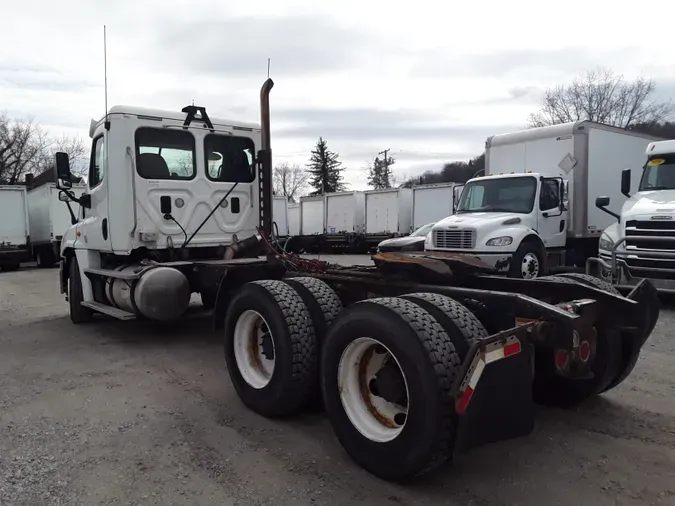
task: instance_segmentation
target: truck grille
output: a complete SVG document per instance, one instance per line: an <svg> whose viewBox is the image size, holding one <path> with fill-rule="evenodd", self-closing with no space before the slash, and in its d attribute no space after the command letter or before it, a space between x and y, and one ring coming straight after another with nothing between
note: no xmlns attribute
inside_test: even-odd
<svg viewBox="0 0 675 506"><path fill-rule="evenodd" d="M660 237L675 237L675 221L659 221L637 220L631 220L626 222L626 249L633 250L663 250L670 251L675 250L675 242L659 240ZM645 236L654 237L654 240L631 240L630 236Z"/></svg>
<svg viewBox="0 0 675 506"><path fill-rule="evenodd" d="M433 230L433 241L434 247L452 249L473 249L475 246L476 230L464 229L460 230Z"/></svg>

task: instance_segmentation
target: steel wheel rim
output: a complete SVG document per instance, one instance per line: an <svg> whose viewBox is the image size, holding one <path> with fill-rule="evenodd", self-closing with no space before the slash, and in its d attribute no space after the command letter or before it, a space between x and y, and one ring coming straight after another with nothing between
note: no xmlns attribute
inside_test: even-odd
<svg viewBox="0 0 675 506"><path fill-rule="evenodd" d="M348 344L341 357L338 368L338 387L343 408L352 425L365 437L373 442L384 443L391 441L400 435L406 424L410 403L409 391L404 372L395 356L389 349L376 339L361 337ZM385 399L373 393L373 382L377 373L382 371L386 364L400 372L405 393L405 406Z"/></svg>
<svg viewBox="0 0 675 506"><path fill-rule="evenodd" d="M235 361L240 374L246 383L256 389L265 388L271 380L275 367L275 351L273 336L264 318L257 312L253 310L246 310L239 317L234 328L233 343ZM272 358L269 358L270 350Z"/></svg>
<svg viewBox="0 0 675 506"><path fill-rule="evenodd" d="M529 252L523 258L521 265L521 275L523 279L529 279L536 278L539 273L539 260L537 256L533 253Z"/></svg>

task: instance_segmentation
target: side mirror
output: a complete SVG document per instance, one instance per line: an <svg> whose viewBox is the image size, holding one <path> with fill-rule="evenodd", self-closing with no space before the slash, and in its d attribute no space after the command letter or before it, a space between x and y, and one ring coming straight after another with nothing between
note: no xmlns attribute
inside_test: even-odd
<svg viewBox="0 0 675 506"><path fill-rule="evenodd" d="M58 199L62 202L71 202L72 200L65 192L61 191L58 196Z"/></svg>
<svg viewBox="0 0 675 506"><path fill-rule="evenodd" d="M631 177L631 169L627 168L622 170L621 177L621 193L627 197L630 197Z"/></svg>
<svg viewBox="0 0 675 506"><path fill-rule="evenodd" d="M610 197L605 196L601 196L596 198L595 204L597 208L610 215L617 219L620 223L620 215L606 208L610 203Z"/></svg>
<svg viewBox="0 0 675 506"><path fill-rule="evenodd" d="M608 206L610 203L610 197L604 196L600 196L602 197L597 197L595 203L596 207L601 208Z"/></svg>
<svg viewBox="0 0 675 506"><path fill-rule="evenodd" d="M72 178L68 154L64 152L55 152L55 175L57 187L62 188L72 188Z"/></svg>
<svg viewBox="0 0 675 506"><path fill-rule="evenodd" d="M465 185L458 185L453 188L453 203L452 208L453 214L455 213L459 203L464 186Z"/></svg>

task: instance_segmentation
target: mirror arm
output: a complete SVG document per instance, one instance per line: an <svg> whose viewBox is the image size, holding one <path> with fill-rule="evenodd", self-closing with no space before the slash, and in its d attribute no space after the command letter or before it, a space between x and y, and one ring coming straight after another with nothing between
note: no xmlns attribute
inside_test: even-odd
<svg viewBox="0 0 675 506"><path fill-rule="evenodd" d="M614 212L610 210L605 207L601 206L595 206L599 209L604 212L615 218L620 224L621 222L621 218L619 214Z"/></svg>
<svg viewBox="0 0 675 506"><path fill-rule="evenodd" d="M66 201L65 203L68 209L69 213L71 217L71 225L74 225L78 223L78 221L70 204L70 202Z"/></svg>

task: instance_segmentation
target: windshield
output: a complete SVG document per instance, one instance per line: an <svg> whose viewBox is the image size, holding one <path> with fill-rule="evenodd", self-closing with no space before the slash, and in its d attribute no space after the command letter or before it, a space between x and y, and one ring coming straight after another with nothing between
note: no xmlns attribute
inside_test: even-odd
<svg viewBox="0 0 675 506"><path fill-rule="evenodd" d="M639 191L663 190L670 189L675 189L675 154L670 154L666 155L655 155L650 157L645 165L639 187Z"/></svg>
<svg viewBox="0 0 675 506"><path fill-rule="evenodd" d="M512 177L506 178L477 180L466 184L461 197L456 213L479 212L507 212L529 214L533 209L537 186L537 180L533 177Z"/></svg>
<svg viewBox="0 0 675 506"><path fill-rule="evenodd" d="M428 234L435 223L431 223L423 226L414 231L410 236L413 237L425 236Z"/></svg>

